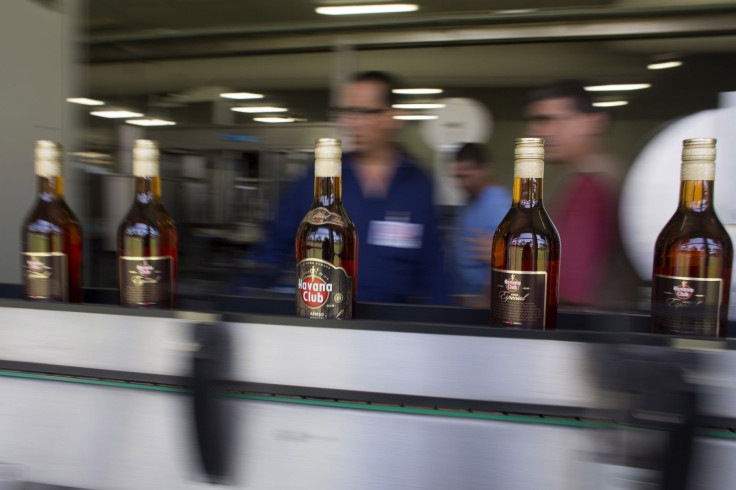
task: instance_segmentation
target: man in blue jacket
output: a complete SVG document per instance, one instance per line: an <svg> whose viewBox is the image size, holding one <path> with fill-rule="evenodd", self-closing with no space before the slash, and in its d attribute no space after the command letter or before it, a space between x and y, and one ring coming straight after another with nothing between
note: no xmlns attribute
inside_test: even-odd
<svg viewBox="0 0 736 490"><path fill-rule="evenodd" d="M394 143L393 137L401 122L393 119L394 81L390 75L380 72L363 72L354 76L340 89L339 106L332 109L342 128L344 154L342 172L343 204L357 227L359 242L357 301L396 303L412 302L446 304L448 297L437 217L433 199L433 186L431 181L409 156ZM268 231L266 239L256 252L257 262L277 266L291 266L294 261L294 241L297 228L313 200L314 167L304 177L292 186L279 206L277 216Z"/></svg>

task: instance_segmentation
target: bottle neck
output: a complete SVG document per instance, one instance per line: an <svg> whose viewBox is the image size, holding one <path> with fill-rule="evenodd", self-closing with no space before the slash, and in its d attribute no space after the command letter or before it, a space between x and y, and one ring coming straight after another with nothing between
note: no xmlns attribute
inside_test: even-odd
<svg viewBox="0 0 736 490"><path fill-rule="evenodd" d="M680 194L679 211L701 212L708 211L713 209L713 194L714 180L681 180Z"/></svg>
<svg viewBox="0 0 736 490"><path fill-rule="evenodd" d="M340 204L342 201L342 194L341 177L337 176L330 177L315 177L314 190L314 201L321 206L328 206L334 204Z"/></svg>
<svg viewBox="0 0 736 490"><path fill-rule="evenodd" d="M135 176L135 180L134 184L135 190L135 201L141 204L145 204L159 201L161 196L161 191L160 178L157 176L143 177L145 176Z"/></svg>
<svg viewBox="0 0 736 490"><path fill-rule="evenodd" d="M38 175L38 190L40 199L47 201L53 201L63 199L63 178L60 176L42 176Z"/></svg>
<svg viewBox="0 0 736 490"><path fill-rule="evenodd" d="M513 198L512 207L527 208L542 207L543 205L542 198L543 178L522 178L514 177Z"/></svg>

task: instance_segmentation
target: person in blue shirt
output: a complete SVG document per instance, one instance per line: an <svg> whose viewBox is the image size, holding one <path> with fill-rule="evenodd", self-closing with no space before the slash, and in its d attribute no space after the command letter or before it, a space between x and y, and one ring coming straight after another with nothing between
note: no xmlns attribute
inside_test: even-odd
<svg viewBox="0 0 736 490"><path fill-rule="evenodd" d="M487 246L497 227L511 206L512 196L506 188L492 183L492 163L478 143L465 143L458 150L451 164L451 172L460 188L467 194L468 204L460 210L456 220L453 242L454 285L453 292L463 299L460 303L470 306L485 306L489 303L488 288L490 278L489 251Z"/></svg>
<svg viewBox="0 0 736 490"><path fill-rule="evenodd" d="M361 302L411 303L447 304L449 297L437 217L434 203L432 182L407 153L394 143L393 137L400 124L394 117L394 79L384 72L363 72L354 76L340 90L339 105L332 110L340 125L345 153L342 166L343 203L356 227L359 239L357 299ZM314 169L312 165L309 172L286 192L264 241L256 250L255 259L262 264L269 264L277 268L293 267L295 259L294 242L297 228L313 200Z"/></svg>

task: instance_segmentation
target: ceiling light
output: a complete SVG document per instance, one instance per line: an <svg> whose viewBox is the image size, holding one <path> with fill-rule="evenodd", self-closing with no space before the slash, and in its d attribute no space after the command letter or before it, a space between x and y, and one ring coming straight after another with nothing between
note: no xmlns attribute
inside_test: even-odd
<svg viewBox="0 0 736 490"><path fill-rule="evenodd" d="M682 65L682 61L670 61L666 62L653 63L648 65L647 64L647 68L651 70L656 70L674 68L678 67Z"/></svg>
<svg viewBox="0 0 736 490"><path fill-rule="evenodd" d="M436 103L413 103L409 104L395 104L391 106L396 109L416 110L437 109L444 108L446 104Z"/></svg>
<svg viewBox="0 0 736 490"><path fill-rule="evenodd" d="M128 124L136 125L141 126L172 126L177 124L173 121L169 121L160 119L148 118L142 119L132 119L124 121Z"/></svg>
<svg viewBox="0 0 736 490"><path fill-rule="evenodd" d="M424 95L439 94L443 92L443 89L437 88L407 88L403 89L393 89L392 92L396 94L411 95Z"/></svg>
<svg viewBox="0 0 736 490"><path fill-rule="evenodd" d="M328 15L350 15L367 14L390 13L412 12L418 10L418 5L414 4L372 4L370 5L354 5L332 6L326 6L318 7L314 10L319 14Z"/></svg>
<svg viewBox="0 0 736 490"><path fill-rule="evenodd" d="M617 100L615 101L608 101L594 102L592 105L595 107L615 107L628 105L629 102L625 100Z"/></svg>
<svg viewBox="0 0 736 490"><path fill-rule="evenodd" d="M400 120L407 120L411 121L420 120L431 120L438 119L438 116L434 115L397 115L392 117L395 119Z"/></svg>
<svg viewBox="0 0 736 490"><path fill-rule="evenodd" d="M104 105L104 102L102 101L86 98L67 98L66 101L72 103L90 106L97 106Z"/></svg>
<svg viewBox="0 0 736 490"><path fill-rule="evenodd" d="M264 97L264 95L255 93L245 92L233 92L231 93L222 93L218 95L223 98L240 100L253 99L260 99Z"/></svg>
<svg viewBox="0 0 736 490"><path fill-rule="evenodd" d="M94 116L113 119L118 118L131 118L142 117L144 114L123 110L111 110L107 111L92 111L90 114Z"/></svg>
<svg viewBox="0 0 736 490"><path fill-rule="evenodd" d="M254 106L250 107L234 107L230 109L235 112L252 113L270 113L287 112L288 110L287 108L267 106Z"/></svg>
<svg viewBox="0 0 736 490"><path fill-rule="evenodd" d="M505 15L515 15L535 12L539 9L529 8L527 9L514 9L496 10L495 12L496 14Z"/></svg>
<svg viewBox="0 0 736 490"><path fill-rule="evenodd" d="M594 92L603 91L627 91L644 89L652 87L650 83L640 83L638 84L614 84L593 86L589 86L585 87L585 90Z"/></svg>
<svg viewBox="0 0 736 490"><path fill-rule="evenodd" d="M297 119L290 117L257 117L252 120L259 122L270 123L288 123L295 122Z"/></svg>

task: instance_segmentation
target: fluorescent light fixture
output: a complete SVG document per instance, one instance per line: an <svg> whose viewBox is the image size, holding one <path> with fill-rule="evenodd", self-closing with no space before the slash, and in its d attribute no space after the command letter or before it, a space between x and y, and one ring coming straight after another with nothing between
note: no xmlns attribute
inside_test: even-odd
<svg viewBox="0 0 736 490"><path fill-rule="evenodd" d="M514 9L496 10L494 13L502 15L514 15L530 13L537 11L539 9L530 8L528 9Z"/></svg>
<svg viewBox="0 0 736 490"><path fill-rule="evenodd" d="M132 119L124 121L128 124L150 127L151 126L172 126L177 124L173 121L151 118L143 118L141 119Z"/></svg>
<svg viewBox="0 0 736 490"><path fill-rule="evenodd" d="M86 98L77 98L71 97L73 98L67 98L66 101L72 103L90 106L100 106L106 104L102 101Z"/></svg>
<svg viewBox="0 0 736 490"><path fill-rule="evenodd" d="M323 6L315 9L318 14L329 15L351 15L366 14L395 13L410 12L418 10L418 5L414 4L368 4L364 5Z"/></svg>
<svg viewBox="0 0 736 490"><path fill-rule="evenodd" d="M111 158L111 156L107 154L99 152L95 152L89 151L91 152L72 152L68 154L71 156L81 158L92 158L96 159L107 158Z"/></svg>
<svg viewBox="0 0 736 490"><path fill-rule="evenodd" d="M264 97L264 95L255 93L245 92L233 92L231 93L222 93L218 95L223 98L239 100L254 99L260 99Z"/></svg>
<svg viewBox="0 0 736 490"><path fill-rule="evenodd" d="M249 107L234 107L230 109L235 112L252 113L274 113L287 112L289 109L281 107L263 106L255 106Z"/></svg>
<svg viewBox="0 0 736 490"><path fill-rule="evenodd" d="M106 118L116 119L121 118L133 118L142 117L144 114L123 110L109 110L107 111L92 111L90 114L94 116Z"/></svg>
<svg viewBox="0 0 736 490"><path fill-rule="evenodd" d="M653 63L648 65L647 64L647 68L651 70L656 70L674 68L678 67L682 65L682 61L670 61L666 62Z"/></svg>
<svg viewBox="0 0 736 490"><path fill-rule="evenodd" d="M615 107L628 105L629 102L625 100L618 100L614 101L606 101L594 102L592 105L595 107L601 107L605 108L610 107Z"/></svg>
<svg viewBox="0 0 736 490"><path fill-rule="evenodd" d="M391 106L396 109L415 110L439 109L445 107L445 104L437 103L408 103L404 104L395 104Z"/></svg>
<svg viewBox="0 0 736 490"><path fill-rule="evenodd" d="M596 92L603 91L628 91L644 89L650 88L652 84L646 83L639 83L637 84L614 84L593 86L589 86L585 87L586 91Z"/></svg>
<svg viewBox="0 0 736 490"><path fill-rule="evenodd" d="M403 89L393 89L392 92L396 94L409 95L426 95L439 94L443 92L443 89L437 88L407 88Z"/></svg>
<svg viewBox="0 0 736 490"><path fill-rule="evenodd" d="M257 122L270 123L288 123L295 122L297 119L290 117L257 117L252 119Z"/></svg>
<svg viewBox="0 0 736 490"><path fill-rule="evenodd" d="M421 120L431 120L438 119L438 116L434 115L397 115L392 117L395 119L402 120L414 121Z"/></svg>

